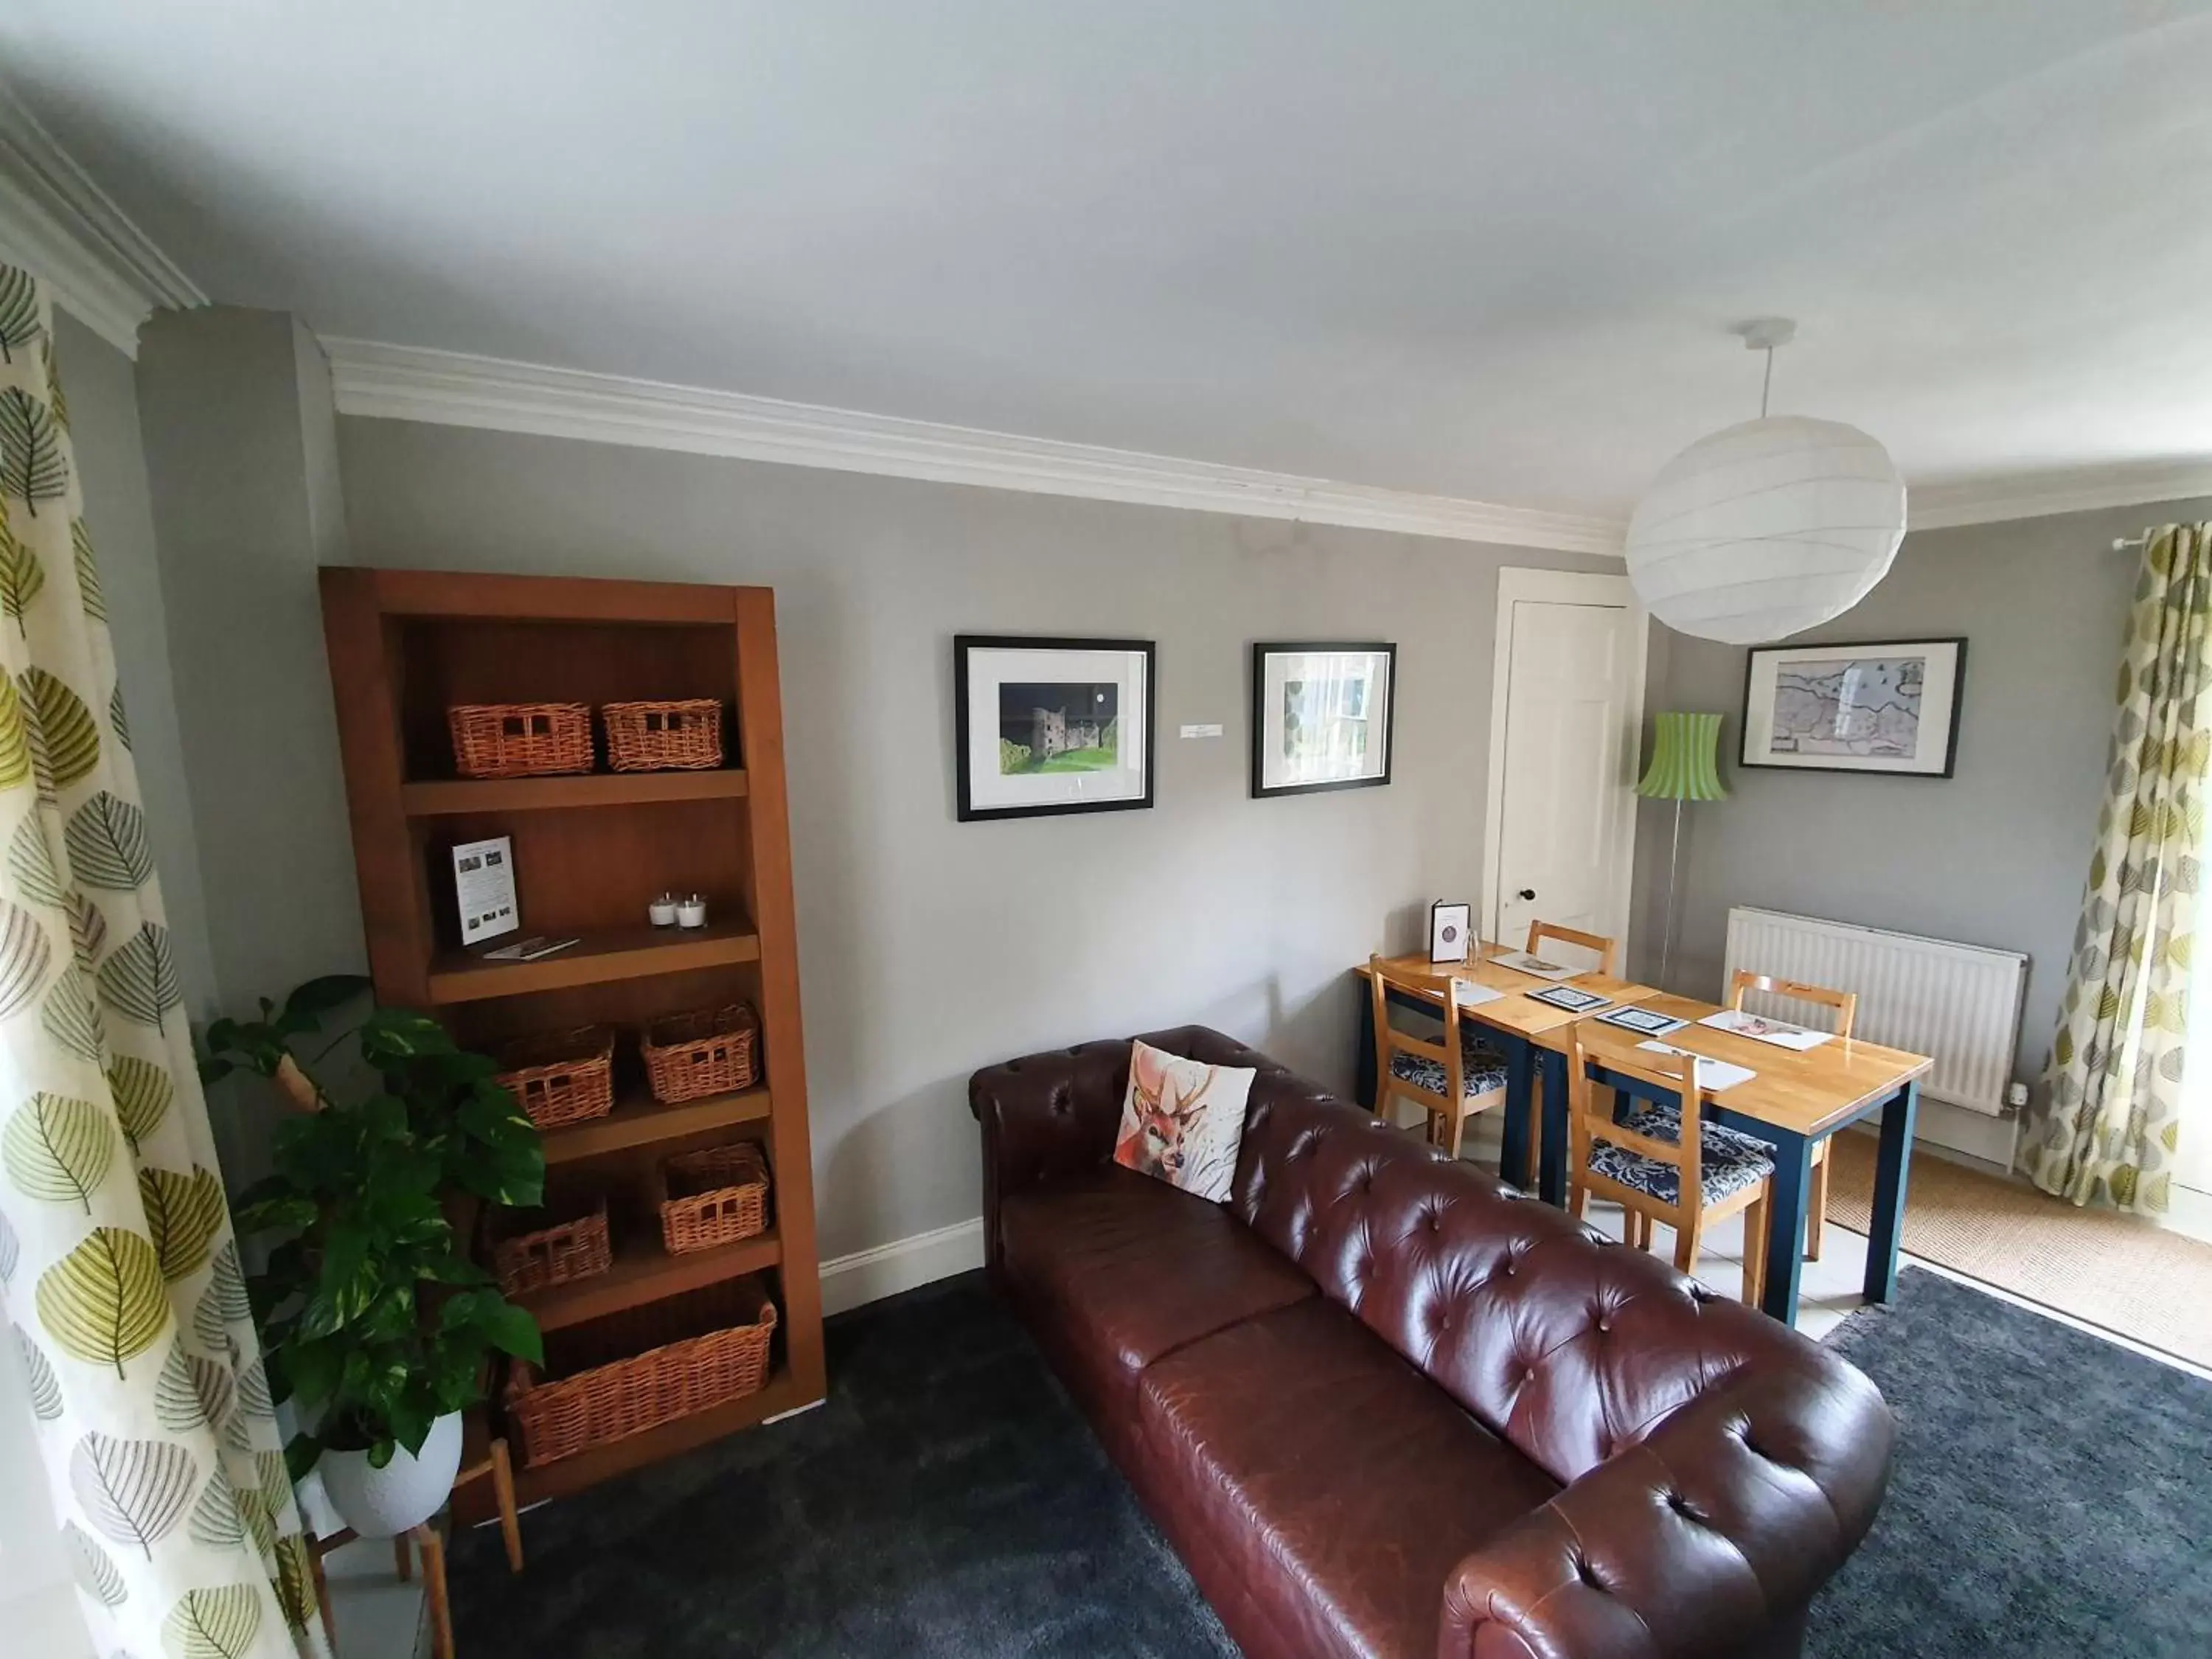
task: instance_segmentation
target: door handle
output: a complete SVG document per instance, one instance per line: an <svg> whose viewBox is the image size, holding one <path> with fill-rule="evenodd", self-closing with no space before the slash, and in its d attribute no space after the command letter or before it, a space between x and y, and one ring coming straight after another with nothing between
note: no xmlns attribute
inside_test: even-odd
<svg viewBox="0 0 2212 1659"><path fill-rule="evenodd" d="M1533 901L1538 896L1534 888L1524 888L1517 891L1517 897L1524 901Z"/></svg>

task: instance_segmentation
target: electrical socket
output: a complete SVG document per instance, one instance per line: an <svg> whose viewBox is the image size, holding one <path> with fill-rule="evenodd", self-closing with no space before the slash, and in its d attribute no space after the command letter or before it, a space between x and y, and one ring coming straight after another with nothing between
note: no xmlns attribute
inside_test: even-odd
<svg viewBox="0 0 2212 1659"><path fill-rule="evenodd" d="M2024 1083L2014 1081L2008 1085L2005 1092L2005 1099L2008 1106L2015 1109L2024 1108L2028 1103L2028 1088Z"/></svg>

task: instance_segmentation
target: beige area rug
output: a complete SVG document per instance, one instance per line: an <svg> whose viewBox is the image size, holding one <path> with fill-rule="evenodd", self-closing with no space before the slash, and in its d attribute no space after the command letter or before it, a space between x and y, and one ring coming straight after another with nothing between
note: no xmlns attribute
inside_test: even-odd
<svg viewBox="0 0 2212 1659"><path fill-rule="evenodd" d="M1912 1158L1903 1237L1904 1251L2199 1365L2212 1366L2212 1247L2143 1220L2103 1210L2080 1208L2033 1188L1921 1152ZM1862 1234L1869 1230L1876 1142L1869 1136L1847 1133L1834 1138L1829 1219Z"/></svg>

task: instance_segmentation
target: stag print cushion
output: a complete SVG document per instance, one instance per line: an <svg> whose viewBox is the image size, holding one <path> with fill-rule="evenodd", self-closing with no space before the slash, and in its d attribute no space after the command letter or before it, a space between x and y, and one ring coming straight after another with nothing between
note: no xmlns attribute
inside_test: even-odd
<svg viewBox="0 0 2212 1659"><path fill-rule="evenodd" d="M1210 1066L1139 1043L1133 1044L1129 1083L1115 1154L1116 1162L1211 1201L1225 1202L1230 1197L1243 1133L1249 1093L1256 1073L1252 1069Z"/></svg>

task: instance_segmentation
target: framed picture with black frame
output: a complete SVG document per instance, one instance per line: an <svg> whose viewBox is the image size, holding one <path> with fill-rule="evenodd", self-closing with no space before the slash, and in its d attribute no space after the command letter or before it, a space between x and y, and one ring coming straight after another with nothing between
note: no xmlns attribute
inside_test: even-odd
<svg viewBox="0 0 2212 1659"><path fill-rule="evenodd" d="M1390 781L1394 718L1395 646L1390 643L1260 642L1251 647L1251 796L1262 798L1384 786Z"/></svg>
<svg viewBox="0 0 2212 1659"><path fill-rule="evenodd" d="M959 822L1150 808L1153 804L1155 647L1152 641L961 635L954 639L957 814Z"/></svg>
<svg viewBox="0 0 2212 1659"><path fill-rule="evenodd" d="M1754 648L1747 654L1740 762L1741 767L1944 778L1953 777L1961 709L1966 639L1953 636L1917 640L1820 643Z"/></svg>

